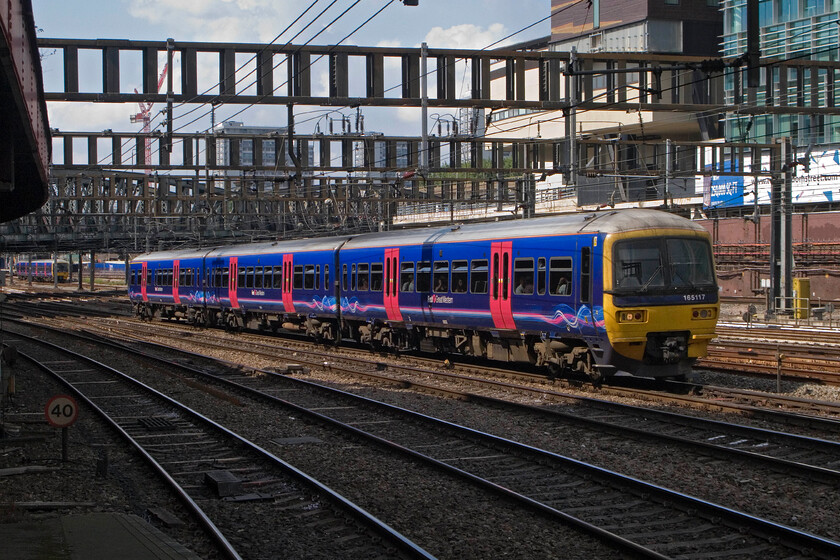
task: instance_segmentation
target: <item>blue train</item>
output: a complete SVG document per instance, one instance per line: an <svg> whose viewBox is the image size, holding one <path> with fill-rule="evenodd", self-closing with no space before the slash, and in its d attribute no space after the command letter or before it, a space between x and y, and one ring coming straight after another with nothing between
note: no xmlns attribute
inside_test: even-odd
<svg viewBox="0 0 840 560"><path fill-rule="evenodd" d="M680 216L652 210L635 209L446 227L144 254L132 260L128 292L138 317L182 318L194 324L297 331L324 342L351 338L377 349L422 349L546 366L552 376L579 372L598 380L620 371L647 376L682 376L696 358L704 356L719 316L719 298L709 235L703 228Z"/></svg>
<svg viewBox="0 0 840 560"><path fill-rule="evenodd" d="M56 277L58 282L66 282L69 277L69 262L62 260L58 260L55 264L55 271L53 270L54 264L52 260L35 260L33 261L18 261L14 266L14 272L16 276L24 280L30 277L35 281L52 282Z"/></svg>

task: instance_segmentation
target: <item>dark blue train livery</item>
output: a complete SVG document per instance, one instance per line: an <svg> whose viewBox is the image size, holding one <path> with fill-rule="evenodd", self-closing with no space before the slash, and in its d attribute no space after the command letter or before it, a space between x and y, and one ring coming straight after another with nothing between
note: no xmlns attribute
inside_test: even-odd
<svg viewBox="0 0 840 560"><path fill-rule="evenodd" d="M51 282L55 280L59 282L66 282L69 277L69 263L63 260L59 260L54 263L53 260L36 260L32 261L18 261L14 266L14 272L16 276L24 280L29 277L36 281Z"/></svg>
<svg viewBox="0 0 840 560"><path fill-rule="evenodd" d="M679 216L652 210L623 210L511 221L190 250L145 254L132 260L129 295L140 317L182 318L194 324L299 331L319 340L336 342L349 337L378 349L420 349L547 366L553 375L581 372L597 379L620 371L649 376L680 376L705 352L719 315L718 293L709 234L701 227Z"/></svg>

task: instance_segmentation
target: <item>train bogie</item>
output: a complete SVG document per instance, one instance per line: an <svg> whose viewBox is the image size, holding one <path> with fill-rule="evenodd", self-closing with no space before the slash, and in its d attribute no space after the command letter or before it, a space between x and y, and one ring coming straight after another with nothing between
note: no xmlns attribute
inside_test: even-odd
<svg viewBox="0 0 840 560"><path fill-rule="evenodd" d="M656 211L632 210L437 229L412 230L327 239L293 241L235 247L180 254L154 254L135 259L129 292L140 313L183 317L193 323L298 331L325 342L351 338L375 348L422 349L544 366L553 374L581 373L597 379L621 370L644 375L680 375L702 354L713 334L718 312L717 290L708 234L688 220ZM176 281L175 267L194 269L195 292L181 293L185 280Z"/></svg>

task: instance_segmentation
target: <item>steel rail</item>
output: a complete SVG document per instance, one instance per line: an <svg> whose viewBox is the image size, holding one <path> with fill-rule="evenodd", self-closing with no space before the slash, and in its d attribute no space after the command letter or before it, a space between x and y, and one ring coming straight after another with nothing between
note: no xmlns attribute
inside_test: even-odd
<svg viewBox="0 0 840 560"><path fill-rule="evenodd" d="M294 478L329 498L410 557L427 560L435 560L433 556L392 528L365 510L320 482L263 448L209 418L130 376L98 361L55 344L19 333L14 334L35 343L44 345L69 355L81 361L102 369L119 378L143 390L188 415L272 462ZM28 355L28 359L58 379L102 415L107 418L107 414L59 374ZM226 538L204 514L204 519L215 529L213 537L222 539L227 544ZM139 447L139 443L117 425L120 434L131 441L133 446ZM144 451L144 457L148 457L156 466L156 470L166 471ZM173 484L178 484L169 476L165 476ZM234 551L232 558L242 558ZM108 420L113 426L113 420ZM199 507L190 500L194 506Z"/></svg>
<svg viewBox="0 0 840 560"><path fill-rule="evenodd" d="M338 425L362 436L375 438L378 442L406 452L430 462L436 466L469 478L481 485L515 498L545 512L550 513L570 523L622 547L628 547L638 553L646 554L647 548L635 549L640 545L608 531L604 533L602 529L576 517L567 514L548 505L481 478L424 454L417 452L316 412L248 387L240 383L203 373L199 370L157 357L135 349L129 349L134 353L190 371L194 374L211 377L228 386L237 388L259 397L294 409L300 413L308 414L325 422ZM695 507L699 507L711 515L721 515L720 506L641 481L548 452L455 424L440 420L331 388L325 388L330 392L375 406L438 424L449 429L490 439L497 443L501 441L520 452L526 449L531 452L570 461L591 467L598 473L608 472L620 479L628 478L646 492L656 491L662 497L673 499L675 493ZM731 519L749 526L759 533L767 533L784 534L797 547L803 543L820 550L836 553L840 552L840 543L807 534L791 528L726 508L722 508ZM290 379L294 382L312 386L312 383L297 379ZM272 375L278 374L265 370L256 370L263 374ZM828 469L814 468L814 472L827 473ZM468 394L464 395L478 400L484 398L475 395ZM678 417L670 413L664 413L664 417ZM326 390L322 385L313 384L320 390ZM208 358L199 354L192 353L195 357ZM113 344L124 350L123 344ZM835 446L834 442L820 442ZM695 443L688 440L682 440L683 443ZM227 362L210 358L213 361ZM170 347L157 345L165 349ZM673 441L680 441L678 437ZM651 557L663 557L656 555Z"/></svg>

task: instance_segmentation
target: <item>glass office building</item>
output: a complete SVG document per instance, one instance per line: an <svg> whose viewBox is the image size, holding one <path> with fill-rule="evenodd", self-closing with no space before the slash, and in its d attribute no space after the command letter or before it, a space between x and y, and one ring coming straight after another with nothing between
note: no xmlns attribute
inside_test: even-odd
<svg viewBox="0 0 840 560"><path fill-rule="evenodd" d="M785 59L808 59L822 61L840 61L840 12L840 0L759 0L760 49L762 58ZM726 119L726 138L731 141L753 141L761 143L770 142L775 137L790 137L794 145L803 148L810 145L835 144L840 143L840 116L807 115L763 115L752 118L731 116ZM724 15L724 31L722 39L723 56L737 56L747 51L747 0L723 0L721 4ZM760 105L765 101L764 85L768 78L778 84L779 77L761 70L761 85L758 89L756 102ZM824 69L818 72L805 72L803 77L806 90L815 78L825 85L828 78ZM730 73L725 81L726 103L733 106L735 76ZM796 79L788 80L788 96L795 99L798 87ZM827 106L825 95L830 91L828 87L820 87L819 106ZM840 91L840 73L834 72L835 91Z"/></svg>

